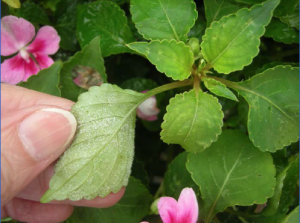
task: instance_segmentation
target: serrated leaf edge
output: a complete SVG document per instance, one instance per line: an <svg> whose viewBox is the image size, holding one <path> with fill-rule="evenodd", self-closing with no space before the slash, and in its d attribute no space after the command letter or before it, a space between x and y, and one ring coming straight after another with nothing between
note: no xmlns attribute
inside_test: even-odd
<svg viewBox="0 0 300 223"><path fill-rule="evenodd" d="M133 42L136 43L145 43L149 46L153 43L158 42L160 44L164 44L165 42L169 43L173 42L177 45L181 45L185 48L188 49L188 53L190 54L192 63L194 62L194 55L190 47L191 46L186 45L185 43L181 41L177 41L173 39L171 40L163 39L165 40L154 40L150 42ZM189 76L185 78L179 79L181 78L175 78L171 76L173 75L167 75L166 72L163 71L156 66L158 65L153 64L150 60L147 54L145 54L139 53L146 56L145 57L149 60L150 63L154 65L159 72L163 73L168 77L172 78L174 80L178 80L182 81L183 80L188 79L191 74L191 69L190 71ZM130 44L127 44L127 45L130 49ZM194 64L191 64L191 68L192 70L192 65ZM138 51L133 50L136 52Z"/></svg>
<svg viewBox="0 0 300 223"><path fill-rule="evenodd" d="M274 153L279 150L283 149L285 146L289 146L292 143L294 143L298 141L299 139L299 135L298 138L294 141L290 141L290 143L285 145L284 143L281 148L279 147L275 147L276 150L274 151L272 151L268 149L262 150L261 146L259 146L256 142L251 136L252 134L249 128L251 120L250 115L250 104L244 96L242 95L243 97L247 102L249 106L248 117L247 127L249 135L249 137L255 147L257 147L260 151L265 152L270 152ZM291 70L300 69L297 67L293 67L289 65L283 66L285 65L279 65L272 68L267 69L261 73L256 75L249 79L245 81L240 82L238 83L243 83L249 81L254 77L256 77L262 75L267 71L271 70L275 71L274 70L279 67L284 68L290 68ZM238 92L236 89L235 90Z"/></svg>
<svg viewBox="0 0 300 223"><path fill-rule="evenodd" d="M220 127L219 132L215 134L215 139L210 140L210 142L205 146L204 146L200 152L190 152L193 153L200 153L210 146L213 142L217 141L218 137L222 132L224 114L222 110L222 107L219 102L217 98L213 96L212 95L205 92L201 92L211 97L212 99L216 101L219 107L219 110L217 111L220 111L222 115L222 124ZM183 99L184 97L184 95L189 93L194 90L193 88L191 91L187 91L183 93L177 94L172 98L170 99L169 104L166 108L166 112L164 116L163 117L163 121L161 125L162 131L161 129L160 135L161 139L164 143L171 144L173 143L171 143L165 142L163 139L162 132L165 131L164 128L164 124L167 122L166 117L169 111L169 107L173 100L175 100L182 95ZM182 148L183 148L181 144L179 144ZM187 151L185 148L185 151L189 152L191 151Z"/></svg>
<svg viewBox="0 0 300 223"><path fill-rule="evenodd" d="M139 27L137 25L134 17L135 17L132 12L132 7L134 7L132 3L134 1L131 1L130 8L130 12L132 16L132 20L135 25L136 29L137 27L137 32L141 35L142 35L145 40L151 40L149 41L160 40L169 40L167 39L155 39L151 38L145 34L142 34L140 31ZM194 0L191 1L191 2L194 7L192 8L194 8L193 12L196 13L196 16L193 23L190 27L188 27L186 32L188 32L183 36L187 39L188 38L188 34L190 30L195 24L198 17L198 13L196 9L196 5L194 1ZM172 39L170 40L174 40L178 42L183 41L181 40L179 41L175 39Z"/></svg>
<svg viewBox="0 0 300 223"><path fill-rule="evenodd" d="M227 15L228 16L223 16L219 21L215 21L211 23L210 27L207 28L202 38L202 42L200 46L202 50L203 51L201 51L206 61L208 61L207 57L203 50L203 45L205 40L210 39L205 35L207 34L207 30L211 30L215 24L220 24L220 23L224 18L224 20L230 17L236 17L239 12L240 14L240 11L249 11L256 7L262 6L265 2L262 3L253 5L250 9L248 8L243 8L239 10L235 13ZM249 63L246 64L241 67L241 68L233 70L229 72L222 72L213 67L213 65L208 62L218 73L228 74L233 72L236 71L242 70L244 67L250 65L253 61L253 60L259 53L260 39L264 34L266 30L266 27L270 22L272 18L272 16L269 20L269 22L267 25L263 26L263 32L259 38L258 36L259 42L259 43L256 48L257 53L250 59ZM275 7L273 11L272 9L272 13L277 8Z"/></svg>

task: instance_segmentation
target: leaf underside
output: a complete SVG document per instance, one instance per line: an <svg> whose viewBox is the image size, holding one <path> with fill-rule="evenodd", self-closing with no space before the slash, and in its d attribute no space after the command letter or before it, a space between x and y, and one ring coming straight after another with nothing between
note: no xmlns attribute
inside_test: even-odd
<svg viewBox="0 0 300 223"><path fill-rule="evenodd" d="M270 154L262 152L255 148L247 136L238 130L226 130L219 136L218 140L202 153L195 154L191 153L188 155L187 168L195 182L200 186L201 194L204 202L206 215L206 221L209 222L215 214L222 211L227 207L236 205L249 206L255 204L262 204L266 202L268 197L273 195L276 182L275 179L276 170Z"/></svg>
<svg viewBox="0 0 300 223"><path fill-rule="evenodd" d="M250 106L248 117L248 125L249 137L260 150L274 152L297 141L299 137L299 73L299 68L288 66L277 66L277 67L269 69L260 74L257 75L246 81L239 83L239 87L236 89L246 100Z"/></svg>
<svg viewBox="0 0 300 223"><path fill-rule="evenodd" d="M227 74L237 70L242 70L244 66L249 65L252 61L252 59L259 53L260 38L265 32L265 26L268 25L272 17L272 13L275 8L279 4L279 0L269 0L262 4L256 5L250 9L241 9L235 14L224 17L219 22L213 22L210 27L206 31L205 35L203 37L203 41L201 45L203 55L209 66L214 68L217 72Z"/></svg>
<svg viewBox="0 0 300 223"><path fill-rule="evenodd" d="M161 40L165 39L170 40L174 39L178 41L184 41L187 39L187 35L191 27L194 25L198 15L194 1L190 0L150 0L131 0L131 5L130 10L132 15L132 19L136 26L140 34L142 34L145 39L152 40Z"/></svg>
<svg viewBox="0 0 300 223"><path fill-rule="evenodd" d="M142 102L144 95L130 90L124 90L116 86L108 84L102 84L101 87L91 87L89 91L80 95L77 103L73 106L72 111L78 123L78 129L74 141L58 162L55 168L55 173L50 182L50 188L44 195L40 201L44 203L54 200L61 200L68 199L73 200L86 199L90 200L97 196L104 197L112 192L117 193L122 187L127 185L132 163L134 150L134 135L136 107Z"/></svg>
<svg viewBox="0 0 300 223"><path fill-rule="evenodd" d="M182 80L186 79L190 76L193 63L194 63L193 54L190 47L185 45L183 42L177 42L174 40L169 41L165 40L163 41L151 41L150 43L144 42L139 42L128 44L129 48L139 53L144 55L148 58L150 62L156 66L157 70L161 72L166 74L166 76L170 77L174 80Z"/></svg>
<svg viewBox="0 0 300 223"><path fill-rule="evenodd" d="M201 91L197 94L194 89L190 91L178 94L170 100L170 103L167 107L167 112L164 117L164 121L162 124L161 138L165 143L180 144L187 152L201 152L211 144L212 142L217 140L217 136L221 134L221 128L223 124L223 113L221 109L221 106L216 98L208 94Z"/></svg>

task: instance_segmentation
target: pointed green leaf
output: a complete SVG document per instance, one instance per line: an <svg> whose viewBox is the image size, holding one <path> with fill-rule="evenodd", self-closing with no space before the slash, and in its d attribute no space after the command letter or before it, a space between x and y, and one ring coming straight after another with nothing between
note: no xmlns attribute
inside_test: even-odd
<svg viewBox="0 0 300 223"><path fill-rule="evenodd" d="M188 153L184 152L183 152L176 157L168 167L168 169L165 175L164 182L164 194L167 196L173 197L176 199L178 199L181 192L184 188L188 187L193 188L193 190L197 193L199 190L199 188L195 183L191 177L191 174L187 171L186 167L187 157Z"/></svg>
<svg viewBox="0 0 300 223"><path fill-rule="evenodd" d="M91 68L96 75L105 82L107 78L105 71L104 62L101 52L100 47L100 38L96 37L87 45L80 51L75 54L74 56L70 58L68 62L65 62L61 71L61 81L60 85L62 93L62 97L75 101L76 101L78 97L81 93L87 91L80 87L73 81L76 69L80 66ZM89 75L88 73L82 75Z"/></svg>
<svg viewBox="0 0 300 223"><path fill-rule="evenodd" d="M227 15L235 13L242 8L243 8L244 5L236 3L232 2L234 1L226 0L204 0L205 11L205 15L207 22L207 27L209 27L210 26L212 22L220 20L222 17Z"/></svg>
<svg viewBox="0 0 300 223"><path fill-rule="evenodd" d="M164 121L162 124L161 138L165 143L180 144L183 148L189 152L201 152L213 142L217 140L217 136L221 134L221 128L223 124L223 113L221 109L221 106L216 98L208 94L200 91L197 94L195 90L191 90L191 91L178 94L170 100L170 103L167 107L167 112L164 117Z"/></svg>
<svg viewBox="0 0 300 223"><path fill-rule="evenodd" d="M106 84L102 84L101 87L91 87L89 91L80 95L77 103L73 106L72 111L78 123L78 129L74 140L68 149L60 159L55 168L55 173L50 182L50 188L42 197L41 202L48 202L52 200L62 200L66 199L75 200L86 199L90 200L98 196L103 197L107 196L110 192L118 192L122 187L127 185L131 169L134 150L134 135L136 108L144 99L144 95L130 90L124 90L114 85Z"/></svg>
<svg viewBox="0 0 300 223"><path fill-rule="evenodd" d="M279 66L267 70L262 73L257 75L246 81L239 83L235 89L246 99L250 106L248 118L248 125L249 137L260 150L274 152L297 141L299 137L299 84L299 68L288 66Z"/></svg>
<svg viewBox="0 0 300 223"><path fill-rule="evenodd" d="M299 206L297 206L282 222L280 223L298 223L299 221Z"/></svg>
<svg viewBox="0 0 300 223"><path fill-rule="evenodd" d="M50 23L48 16L46 12L43 8L32 2L24 2L23 4L22 2L21 8L16 12L16 16L19 17L23 18L27 20L35 25L39 25L40 24L45 25L49 25Z"/></svg>
<svg viewBox="0 0 300 223"><path fill-rule="evenodd" d="M152 41L149 43L143 42L139 42L128 44L129 48L139 53L144 55L148 58L150 62L156 66L157 70L161 72L166 74L166 76L170 77L174 80L182 80L186 79L190 76L193 63L194 63L193 53L190 47L185 45L183 42L177 42L174 40L169 41L165 40L163 41Z"/></svg>
<svg viewBox="0 0 300 223"><path fill-rule="evenodd" d="M234 93L231 92L225 85L218 81L214 79L210 78L202 78L203 82L204 80L204 85L205 85L207 89L218 96L223 97L236 101L238 101L238 100L234 94Z"/></svg>
<svg viewBox="0 0 300 223"><path fill-rule="evenodd" d="M299 0L281 0L281 3L279 5L276 9L274 13L275 16L278 17L284 16L290 14L292 14L295 9L299 3Z"/></svg>
<svg viewBox="0 0 300 223"><path fill-rule="evenodd" d="M208 63L209 67L213 67L217 72L227 74L234 71L243 69L244 66L251 64L252 60L259 52L260 38L264 33L265 29L264 28L271 20L273 11L279 3L279 0L269 0L264 3L254 6L250 9L242 9L235 14L223 18L219 21L211 24L210 28L207 29L205 34L203 37L203 41L201 45L203 55Z"/></svg>
<svg viewBox="0 0 300 223"><path fill-rule="evenodd" d="M116 4L112 2L106 1L98 1L83 5L78 8L77 21L77 35L81 48L88 44L93 39L97 36L101 36L101 41L100 45L103 57L106 57L112 54L117 54L121 53L128 52L128 47L127 49L126 44L134 41L131 31L127 24L127 19L123 10Z"/></svg>
<svg viewBox="0 0 300 223"><path fill-rule="evenodd" d="M282 22L278 19L277 18L273 18L270 24L266 27L266 31L264 36L272 38L276 41L278 42L282 42L286 44L297 43L299 43L299 31L295 29L290 27L286 24Z"/></svg>
<svg viewBox="0 0 300 223"><path fill-rule="evenodd" d="M206 222L210 222L213 216L219 212L223 211L227 207L238 205L246 206L250 206L254 204L262 204L266 202L268 197L272 196L274 192L274 188L276 183L275 176L276 171L270 154L262 152L255 148L247 136L238 130L226 130L219 136L218 140L202 153L195 154L191 153L188 155L187 168L195 182L199 185L203 201L205 206Z"/></svg>
<svg viewBox="0 0 300 223"><path fill-rule="evenodd" d="M67 223L129 223L140 222L144 216L148 214L150 207L151 203L153 199L149 192L146 188L140 181L130 177L128 185L126 189L125 193L122 198L118 203L111 207L107 208L87 208L79 207L81 208L76 208L73 214L67 221Z"/></svg>
<svg viewBox="0 0 300 223"><path fill-rule="evenodd" d="M61 94L59 87L58 88L59 82L59 77L63 64L61 61L57 61L48 68L40 71L37 75L32 76L25 82L20 83L19 86L20 86L33 90L37 91L56 96L60 96Z"/></svg>
<svg viewBox="0 0 300 223"><path fill-rule="evenodd" d="M198 15L196 10L196 6L193 0L154 0L150 1L146 0L131 0L131 5L130 10L132 15L132 19L138 29L139 33L143 35L145 39L152 40L161 40L166 39L170 40L174 39L178 41L182 40L183 41L187 40L187 35L191 27L193 26Z"/></svg>
<svg viewBox="0 0 300 223"><path fill-rule="evenodd" d="M291 201L294 193L296 189L296 184L299 179L299 157L296 157L298 158L294 161L280 173L278 174L276 178L277 184L275 190L274 196L268 200L267 205L267 207L263 210L262 214L266 216L269 216L275 214L281 203L281 199L287 199L289 197L288 201ZM287 197L283 198L283 196Z"/></svg>

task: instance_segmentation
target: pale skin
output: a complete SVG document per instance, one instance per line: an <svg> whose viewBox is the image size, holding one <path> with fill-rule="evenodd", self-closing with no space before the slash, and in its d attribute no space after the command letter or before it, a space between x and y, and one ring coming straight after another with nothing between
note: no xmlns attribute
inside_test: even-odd
<svg viewBox="0 0 300 223"><path fill-rule="evenodd" d="M59 156L63 153L67 146L66 145L50 156L40 160L36 160L29 155L22 142L19 138L18 131L20 124L25 119L33 113L45 108L57 108L69 111L74 102L61 98L45 94L19 87L5 84L1 84L1 218L8 217L24 222L37 223L51 223L64 221L71 215L75 206L81 206L101 208L109 207L117 203L124 194L125 188L121 189L117 194L112 193L103 199L99 197L89 201L85 200L73 201L68 200L60 201L53 201L48 204L43 204L38 201L49 187L49 181L54 172L54 165ZM51 139L54 143L58 140L52 139Z"/></svg>

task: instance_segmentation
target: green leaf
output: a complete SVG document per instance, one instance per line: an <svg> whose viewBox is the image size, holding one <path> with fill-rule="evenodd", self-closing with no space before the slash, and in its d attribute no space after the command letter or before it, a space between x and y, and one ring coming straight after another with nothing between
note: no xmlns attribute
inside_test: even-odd
<svg viewBox="0 0 300 223"><path fill-rule="evenodd" d="M194 25L198 15L194 1L190 0L154 0L150 1L146 0L131 0L131 5L130 10L132 15L132 19L138 29L139 33L143 35L145 39L152 40L161 40L166 39L170 40L174 39L178 41L182 40L183 41L187 40L187 35L191 27Z"/></svg>
<svg viewBox="0 0 300 223"><path fill-rule="evenodd" d="M299 8L297 7L293 13L285 16L280 17L280 20L285 23L290 27L293 27L297 29L298 31L299 29Z"/></svg>
<svg viewBox="0 0 300 223"><path fill-rule="evenodd" d="M167 39L162 41L151 41L150 43L144 42L137 42L129 44L128 45L129 48L141 54L146 56L150 62L156 66L157 70L161 72L166 74L166 76L170 77L174 80L182 80L186 79L190 76L193 63L194 63L193 53L190 47L185 45L183 42L177 42L174 40L168 41Z"/></svg>
<svg viewBox="0 0 300 223"><path fill-rule="evenodd" d="M266 0L232 0L238 3L240 3L252 5L261 3L265 1Z"/></svg>
<svg viewBox="0 0 300 223"><path fill-rule="evenodd" d="M205 14L207 22L207 27L209 27L210 26L212 22L220 20L222 17L227 15L235 13L242 8L243 8L243 5L235 3L229 0L204 0L205 12Z"/></svg>
<svg viewBox="0 0 300 223"><path fill-rule="evenodd" d="M250 9L241 9L235 14L224 17L219 21L211 24L210 28L206 29L206 33L203 37L203 41L201 45L203 55L208 63L208 67L213 67L217 72L227 74L234 71L243 69L244 66L251 64L252 60L259 52L260 38L264 33L265 29L263 28L270 22L273 11L279 3L279 0L269 0L264 3L254 6Z"/></svg>
<svg viewBox="0 0 300 223"><path fill-rule="evenodd" d="M191 174L187 171L186 167L187 157L188 153L184 152L183 152L176 157L168 167L168 169L165 175L164 184L164 194L167 196L173 197L176 199L178 199L181 192L184 188L188 187L193 188L193 190L197 193L199 190L199 188L195 183L191 177Z"/></svg>
<svg viewBox="0 0 300 223"><path fill-rule="evenodd" d="M131 176L139 180L147 187L148 187L149 183L148 175L146 169L145 171L144 164L140 161L136 159L138 158L135 158L132 165L132 169Z"/></svg>
<svg viewBox="0 0 300 223"><path fill-rule="evenodd" d="M127 223L140 222L144 216L148 214L150 207L151 203L153 199L144 185L139 181L130 176L129 182L124 195L120 201L112 207L106 208L76 208L73 214L67 221L67 223L88 223L86 222L95 223Z"/></svg>
<svg viewBox="0 0 300 223"><path fill-rule="evenodd" d="M279 19L275 18L273 18L271 22L266 28L265 36L268 37L272 38L276 41L278 42L282 42L286 44L297 43L299 43L299 31L298 31L295 29L290 27L285 23L281 22Z"/></svg>
<svg viewBox="0 0 300 223"><path fill-rule="evenodd" d="M43 6L44 8L49 9L53 11L56 11L57 4L62 0L41 0L39 1Z"/></svg>
<svg viewBox="0 0 300 223"><path fill-rule="evenodd" d="M88 67L94 69L98 74L103 81L106 82L107 77L105 72L104 61L101 54L100 45L100 38L96 37L87 45L80 51L76 53L73 57L70 58L68 62L65 62L62 70L61 71L61 81L60 86L61 84L62 97L75 101L76 101L78 97L81 93L86 91L86 90L76 85L73 80L74 78L74 74L76 67L81 66Z"/></svg>
<svg viewBox="0 0 300 223"><path fill-rule="evenodd" d="M204 82L205 87L210 91L218 96L223 97L236 101L238 101L238 99L236 97L225 85L218 81L214 79L210 78L202 78L202 79Z"/></svg>
<svg viewBox="0 0 300 223"><path fill-rule="evenodd" d="M54 200L62 200L66 199L75 200L85 199L89 200L98 196L103 197L107 196L111 192L117 193L122 187L127 185L132 163L134 150L134 134L136 110L137 106L145 99L144 95L130 90L124 90L114 85L106 84L102 84L101 87L91 87L89 91L80 95L77 103L73 106L72 111L78 123L78 128L74 140L69 148L59 160L55 168L55 173L50 182L50 189L41 197L41 202L45 203Z"/></svg>
<svg viewBox="0 0 300 223"><path fill-rule="evenodd" d="M22 82L18 85L20 86L29 89L37 91L56 96L60 96L61 94L59 87L58 88L59 82L59 77L63 64L61 61L57 61L52 65L48 68L42 70L36 75L31 76L26 82Z"/></svg>
<svg viewBox="0 0 300 223"><path fill-rule="evenodd" d="M267 205L267 207L263 210L262 214L268 216L275 214L281 202L281 196L286 195L288 190L290 193L290 200L292 199L293 193L296 189L296 184L298 180L299 176L298 170L299 168L299 157L296 157L298 158L294 161L287 167L276 177L277 183L275 190L274 196L268 200Z"/></svg>
<svg viewBox="0 0 300 223"><path fill-rule="evenodd" d="M275 177L276 170L273 164L271 155L267 153L263 153L253 146L248 137L238 130L225 130L219 137L217 141L211 145L208 149L201 153L195 154L191 153L188 155L187 168L195 182L199 185L203 201L205 206L206 222L210 222L213 216L219 212L223 211L227 207L238 205L245 206L250 206L254 204L262 204L266 202L268 197L273 195L276 182Z"/></svg>
<svg viewBox="0 0 300 223"><path fill-rule="evenodd" d="M267 151L274 152L297 141L299 137L299 84L299 68L295 68L290 66L279 66L267 70L262 73L257 75L246 81L239 83L235 88L246 100L250 106L248 117L248 129L250 138L256 147L263 151Z"/></svg>
<svg viewBox="0 0 300 223"><path fill-rule="evenodd" d="M290 14L292 14L295 9L297 6L298 3L299 5L299 0L281 0L281 3L279 5L276 9L274 13L275 16L278 17L284 16Z"/></svg>
<svg viewBox="0 0 300 223"><path fill-rule="evenodd" d="M116 4L112 2L104 1L99 1L95 2L89 3L78 8L77 21L77 35L81 48L88 44L91 40L97 36L101 36L101 41L100 45L103 57L106 57L112 54L117 54L127 52L129 52L126 44L134 41L131 31L127 24L127 19L123 10Z"/></svg>
<svg viewBox="0 0 300 223"><path fill-rule="evenodd" d="M297 206L282 222L283 223L295 223L299 222L299 206Z"/></svg>
<svg viewBox="0 0 300 223"><path fill-rule="evenodd" d="M201 91L197 93L194 89L190 91L179 94L170 100L170 103L167 107L167 112L164 117L164 121L162 124L161 138L165 143L180 144L187 152L201 152L206 148L211 145L212 142L216 141L221 132L221 128L223 124L223 115L220 104L218 102L217 98Z"/></svg>
<svg viewBox="0 0 300 223"><path fill-rule="evenodd" d="M77 7L79 7L79 3L83 2L80 0L63 0L58 3L57 8L55 15L56 21L54 26L58 33L61 38L60 45L61 48L65 50L76 51L78 50L79 46L76 36Z"/></svg>
<svg viewBox="0 0 300 223"><path fill-rule="evenodd" d="M4 2L10 6L10 7L15 8L20 8L21 6L21 4L19 0L1 0Z"/></svg>
<svg viewBox="0 0 300 223"><path fill-rule="evenodd" d="M17 11L16 15L17 17L21 17L29 21L34 24L38 25L39 24L45 25L49 25L50 23L49 19L44 9L41 7L37 5L32 2L24 2L21 6L21 8Z"/></svg>
<svg viewBox="0 0 300 223"><path fill-rule="evenodd" d="M195 24L190 30L188 34L188 38L192 38L193 37L198 38L201 43L202 41L202 36L204 35L206 27L206 22L202 17L198 17L195 23Z"/></svg>

